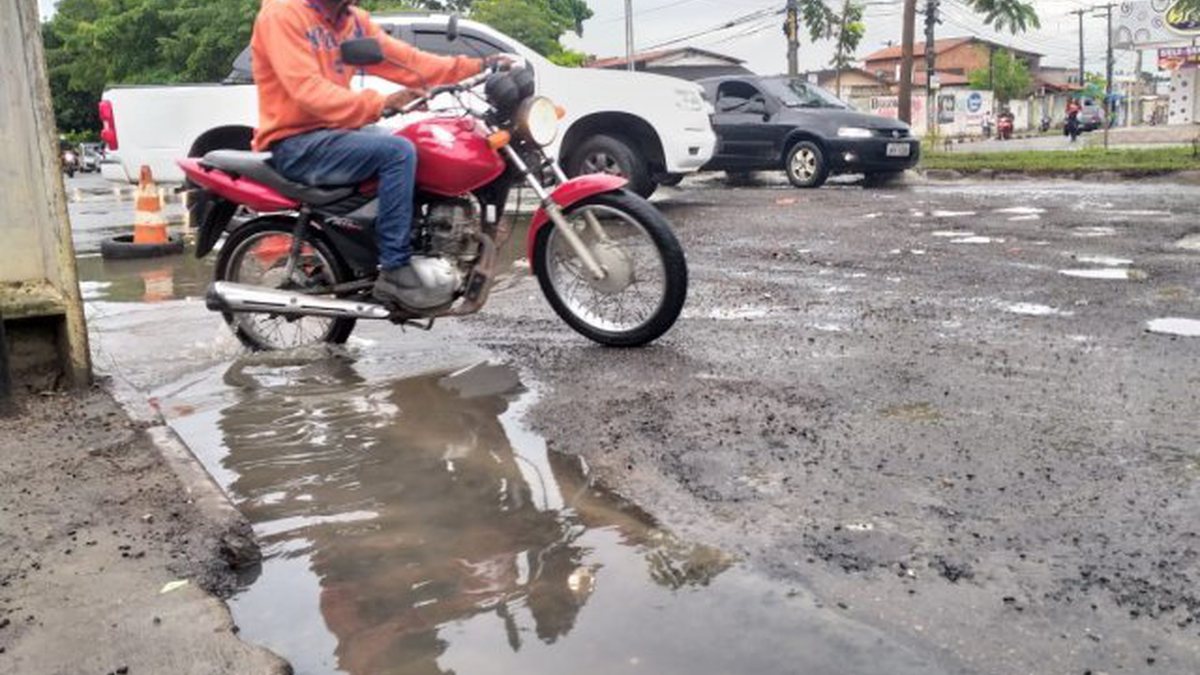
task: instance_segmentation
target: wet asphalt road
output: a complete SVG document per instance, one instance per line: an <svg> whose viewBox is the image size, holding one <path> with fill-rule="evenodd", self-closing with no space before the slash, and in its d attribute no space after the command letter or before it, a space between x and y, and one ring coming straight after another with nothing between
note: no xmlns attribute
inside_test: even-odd
<svg viewBox="0 0 1200 675"><path fill-rule="evenodd" d="M591 347L555 318L531 279L506 282L484 314L421 335L366 325L352 342L353 371L333 379L321 361L316 376L272 371L295 363L253 365L267 393L248 393L227 379L242 355L221 324L196 301L209 268L191 260L119 265L81 260L97 362L130 401L142 397L163 412L235 498L254 510L264 495L237 492L264 441L241 445L222 420L243 419L249 404L265 425L294 423L293 410L345 399L365 429L386 429L387 418L353 402L385 396L404 411L405 377L500 356L540 393L523 419L545 440L553 464L578 454L592 473L683 541L712 545L739 558L754 580L722 574L710 594L706 611L741 617L765 650L789 633L796 656L741 659L754 672L788 672L785 661L813 673L1194 673L1200 670L1200 441L1195 364L1200 339L1147 333L1149 320L1200 317L1196 270L1200 250L1177 245L1199 230L1200 189L1161 183L1091 185L1000 182L918 185L869 192L849 184L803 193L771 181L734 189L705 177L659 198L688 252L693 284L684 320L657 345L637 352ZM602 568L621 569L610 549L599 547L596 606L626 606L630 626L654 626L659 598L616 591ZM312 504L309 473L300 481L284 473L261 482L273 508L329 518L341 505ZM687 635L708 646L714 639L701 622L677 625L660 645L679 652L641 655L664 671L716 664L687 658ZM282 592L322 599L315 627L334 626L324 573L309 587L273 581L269 566L245 597ZM549 654L596 656L580 643L614 636L589 605L579 614L576 640L562 636ZM269 644L301 633L247 610L242 633ZM335 448L350 469L360 456L354 445L309 443L347 429L319 427L300 439L326 462ZM438 629L452 653L474 654L490 643L468 640L463 617ZM318 518L295 532L304 541L343 541L344 533ZM508 430L514 453L528 452L527 431ZM514 667L551 662L526 649ZM296 557L295 544L283 542L279 562ZM573 661L612 673L612 662ZM276 523L264 520L261 532L276 536Z"/></svg>
<svg viewBox="0 0 1200 675"><path fill-rule="evenodd" d="M1198 339L1149 333L1148 321L1173 317L1200 319L1199 250L1178 245L1200 229L1200 189L1163 184L1026 183L939 184L875 191L846 186L799 193L772 182L732 190L706 178L661 201L688 251L693 283L686 317L666 339L649 350L621 352L591 348L568 333L537 300L534 285L496 298L488 313L468 325L476 341L513 359L551 390L532 415L552 449L584 456L603 478L677 531L732 551L780 581L814 589L816 605L918 643L949 672L1009 673L1200 672L1200 457Z"/></svg>

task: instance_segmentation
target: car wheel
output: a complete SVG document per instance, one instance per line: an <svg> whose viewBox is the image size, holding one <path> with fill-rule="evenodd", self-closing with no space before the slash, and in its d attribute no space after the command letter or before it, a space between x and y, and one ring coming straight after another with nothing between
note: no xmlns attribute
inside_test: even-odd
<svg viewBox="0 0 1200 675"><path fill-rule="evenodd" d="M828 164L820 147L811 141L802 141L793 146L786 158L785 171L789 180L793 186L800 188L818 188L826 182L829 172Z"/></svg>
<svg viewBox="0 0 1200 675"><path fill-rule="evenodd" d="M622 138L606 135L596 135L584 141L570 154L567 165L567 174L573 177L590 174L602 174L613 175L625 178L629 181L629 189L642 197L649 197L655 190L657 185L652 178L649 163L639 150Z"/></svg>
<svg viewBox="0 0 1200 675"><path fill-rule="evenodd" d="M683 180L685 176L684 174L666 174L658 178L657 182L659 186L673 187L678 186Z"/></svg>

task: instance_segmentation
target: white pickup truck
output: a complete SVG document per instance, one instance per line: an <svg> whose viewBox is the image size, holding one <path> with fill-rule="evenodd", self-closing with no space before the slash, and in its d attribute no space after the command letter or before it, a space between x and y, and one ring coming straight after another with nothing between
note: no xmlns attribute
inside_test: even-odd
<svg viewBox="0 0 1200 675"><path fill-rule="evenodd" d="M602 172L619 174L629 179L633 189L647 197L661 183L676 182L681 175L699 170L712 156L716 138L709 120L711 109L698 85L682 80L643 73L566 68L555 65L521 43L480 23L461 21L458 41L447 40L448 16L411 14L374 17L375 22L391 35L432 53L475 56L509 52L523 57L536 76L539 92L565 107L564 132L551 152L556 153L568 175ZM102 136L111 149L110 161L102 167L105 177L115 181L136 181L141 165L149 165L157 179L176 183L184 179L174 160L188 156L199 156L213 149L247 149L257 117L257 94L251 78L248 49L238 58L226 83L166 86L116 86L104 92L101 104ZM391 91L396 86L375 78L359 78L355 86ZM403 119L390 123L404 125Z"/></svg>

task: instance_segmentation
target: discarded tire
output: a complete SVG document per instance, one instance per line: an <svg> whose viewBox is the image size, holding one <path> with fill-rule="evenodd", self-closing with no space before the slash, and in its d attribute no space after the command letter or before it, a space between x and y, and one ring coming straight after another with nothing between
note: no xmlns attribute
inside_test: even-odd
<svg viewBox="0 0 1200 675"><path fill-rule="evenodd" d="M133 244L133 235L122 235L105 240L101 244L101 256L105 259L134 259L158 257L183 253L185 245L183 239L178 235L171 235L166 243L146 244Z"/></svg>

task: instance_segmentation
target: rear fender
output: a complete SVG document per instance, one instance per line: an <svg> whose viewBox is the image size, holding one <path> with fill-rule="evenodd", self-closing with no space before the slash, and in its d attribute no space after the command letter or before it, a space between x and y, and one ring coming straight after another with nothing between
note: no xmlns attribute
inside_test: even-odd
<svg viewBox="0 0 1200 675"><path fill-rule="evenodd" d="M280 194L266 185L241 177L234 176L204 164L197 158L176 160L189 181L225 199L258 212L292 211L300 207L299 203Z"/></svg>
<svg viewBox="0 0 1200 675"><path fill-rule="evenodd" d="M593 196L620 190L628 184L628 180L624 178L605 174L591 174L574 178L557 187L551 195L552 200L564 211L572 206ZM549 217L544 208L539 208L535 213L531 223L527 240L527 250L529 258L532 262L537 239L541 230L549 221Z"/></svg>

